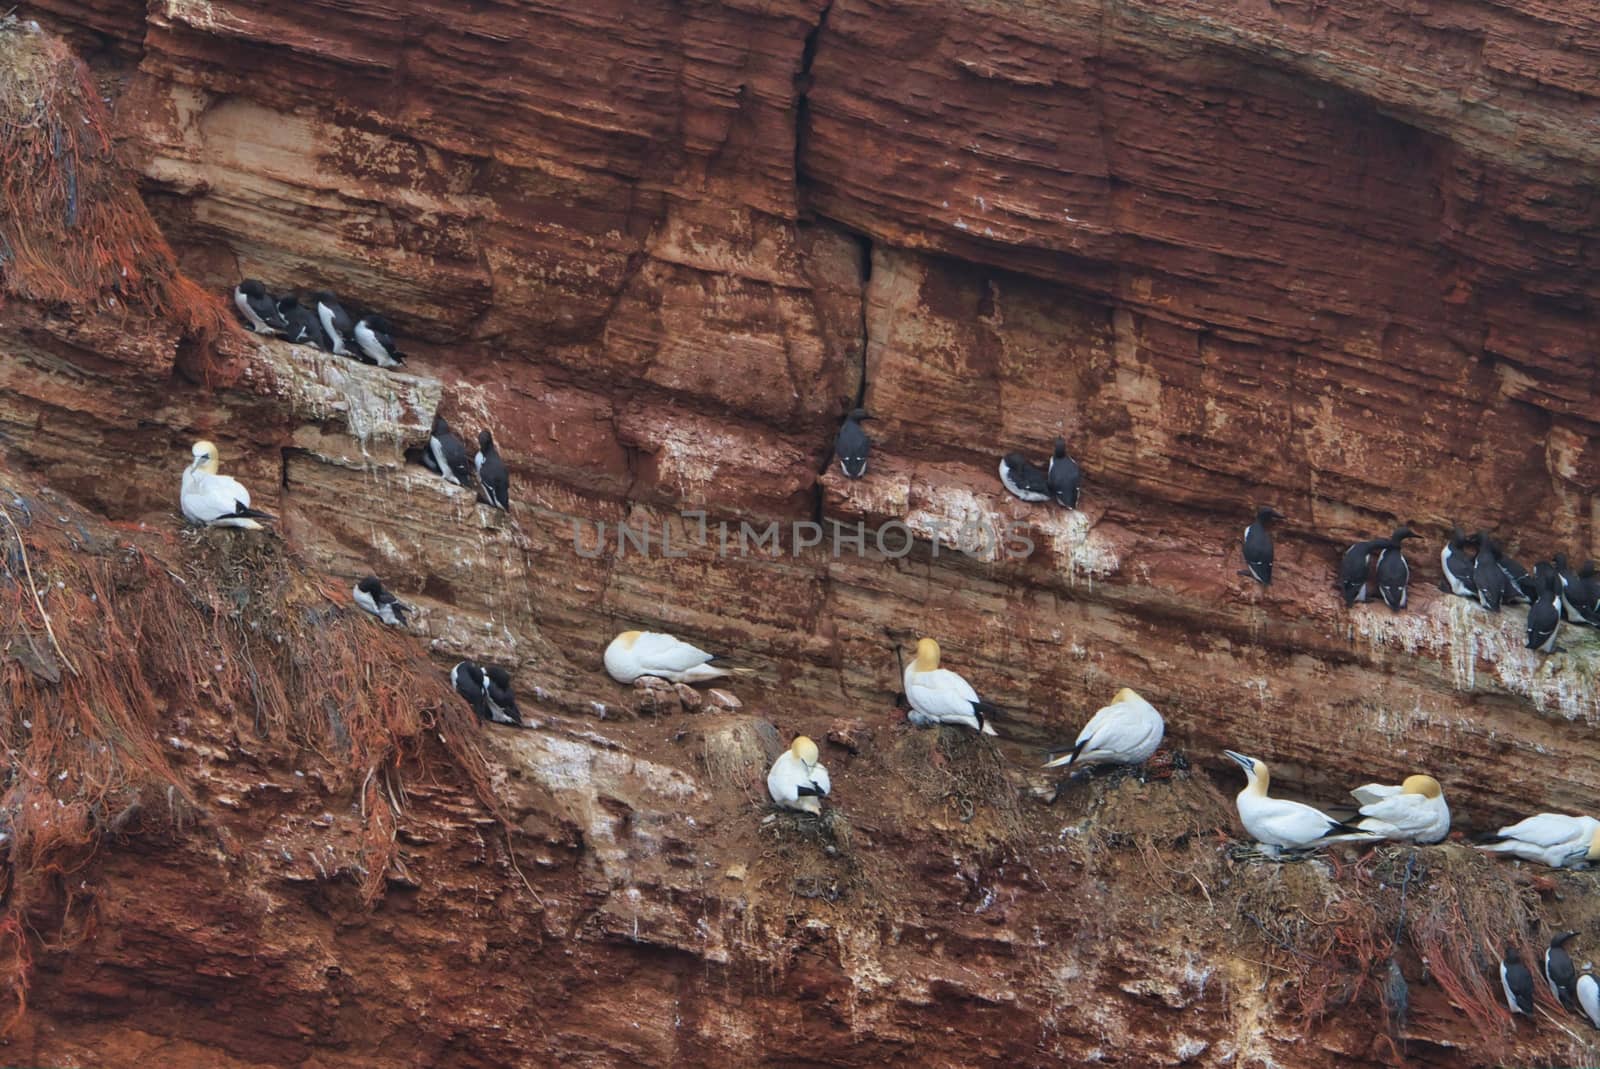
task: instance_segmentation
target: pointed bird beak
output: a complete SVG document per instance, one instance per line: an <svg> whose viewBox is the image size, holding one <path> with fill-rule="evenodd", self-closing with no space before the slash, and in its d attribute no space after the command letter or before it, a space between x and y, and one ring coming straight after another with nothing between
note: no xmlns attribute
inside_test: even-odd
<svg viewBox="0 0 1600 1069"><path fill-rule="evenodd" d="M1253 763L1251 759L1239 753L1229 750L1223 750L1224 755L1236 762L1242 768L1248 772L1253 769Z"/></svg>
<svg viewBox="0 0 1600 1069"><path fill-rule="evenodd" d="M1061 766L1066 764L1072 759L1072 751L1068 750L1048 761L1041 767L1046 769Z"/></svg>

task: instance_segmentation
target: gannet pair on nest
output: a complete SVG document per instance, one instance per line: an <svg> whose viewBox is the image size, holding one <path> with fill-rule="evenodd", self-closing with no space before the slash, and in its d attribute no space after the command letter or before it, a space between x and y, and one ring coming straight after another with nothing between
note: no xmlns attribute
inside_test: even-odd
<svg viewBox="0 0 1600 1069"><path fill-rule="evenodd" d="M1230 750L1223 752L1244 770L1248 781L1235 800L1244 829L1273 857L1287 850L1302 851L1337 842L1370 842L1388 838L1423 843L1440 842L1449 831L1449 813L1438 782L1428 775L1411 776L1398 787L1370 783L1351 792L1362 804L1359 822L1341 821L1306 803L1269 797L1270 771L1264 762Z"/></svg>

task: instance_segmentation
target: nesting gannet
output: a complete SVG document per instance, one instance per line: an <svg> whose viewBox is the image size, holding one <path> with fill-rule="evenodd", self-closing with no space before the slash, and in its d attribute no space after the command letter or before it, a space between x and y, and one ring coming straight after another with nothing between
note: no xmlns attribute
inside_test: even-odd
<svg viewBox="0 0 1600 1069"><path fill-rule="evenodd" d="M1475 560L1465 549L1471 541L1458 526L1453 529L1449 539L1441 550L1441 562L1443 577L1440 586L1441 591L1469 598L1476 598L1477 592L1473 577Z"/></svg>
<svg viewBox="0 0 1600 1069"><path fill-rule="evenodd" d="M1051 499L1047 475L1032 464L1018 451L1006 455L1001 459L998 470L1002 482L1006 489L1015 496L1027 502L1042 502Z"/></svg>
<svg viewBox="0 0 1600 1069"><path fill-rule="evenodd" d="M666 633L626 631L616 636L605 650L604 663L608 674L619 683L630 684L642 676L655 676L675 682L696 683L729 675L730 670L711 665L716 656Z"/></svg>
<svg viewBox="0 0 1600 1069"><path fill-rule="evenodd" d="M313 295L313 305L329 344L328 349L338 355L351 355L348 344L353 332L353 324L348 314L339 303L332 291L322 290Z"/></svg>
<svg viewBox="0 0 1600 1069"><path fill-rule="evenodd" d="M387 590L376 576L367 576L358 583L353 590L354 601L359 607L377 617L383 622L392 626L406 626L405 613L412 610Z"/></svg>
<svg viewBox="0 0 1600 1069"><path fill-rule="evenodd" d="M252 333L275 335L288 326L279 311L277 303L258 279L246 279L237 285L233 294L235 304Z"/></svg>
<svg viewBox="0 0 1600 1069"><path fill-rule="evenodd" d="M1354 789L1351 793L1361 804L1360 813L1363 819L1354 823L1359 829L1380 834L1386 839L1427 844L1441 842L1449 833L1451 817L1439 783L1431 776L1419 774L1410 776L1399 786L1370 784Z"/></svg>
<svg viewBox="0 0 1600 1069"><path fill-rule="evenodd" d="M1268 526L1270 521L1284 519L1283 515L1270 507L1260 507L1253 522L1245 528L1243 539L1243 554L1247 569L1238 574L1250 576L1265 586L1271 584L1274 559L1274 547Z"/></svg>
<svg viewBox="0 0 1600 1069"><path fill-rule="evenodd" d="M353 329L353 336L362 361L386 368L401 367L404 362L404 356L395 345L392 335L392 326L386 318L380 315L368 315L357 321Z"/></svg>
<svg viewBox="0 0 1600 1069"><path fill-rule="evenodd" d="M423 457L425 465L452 483L462 486L471 485L473 465L462 442L453 432L443 417L436 414L434 420L427 449Z"/></svg>
<svg viewBox="0 0 1600 1069"><path fill-rule="evenodd" d="M1077 509L1081 485L1081 470L1077 462L1067 455L1064 438L1056 437L1054 444L1053 454L1048 464L1046 479L1050 494L1057 504L1069 509Z"/></svg>
<svg viewBox="0 0 1600 1069"><path fill-rule="evenodd" d="M842 472L849 479L859 479L865 474L870 448L870 440L860 425L861 421L871 418L863 408L856 408L849 413L836 436L835 453Z"/></svg>
<svg viewBox="0 0 1600 1069"><path fill-rule="evenodd" d="M934 638L919 638L915 659L904 669L904 692L910 707L908 718L912 723L921 726L943 723L965 726L989 735L997 734L989 720L1000 709L980 699L970 684L958 674L940 667L940 649Z"/></svg>
<svg viewBox="0 0 1600 1069"><path fill-rule="evenodd" d="M1587 972L1578 977L1576 984L1576 998L1584 1014L1595 1028L1600 1029L1600 983L1593 974Z"/></svg>
<svg viewBox="0 0 1600 1069"><path fill-rule="evenodd" d="M229 526L257 530L262 529L259 520L272 520L273 516L250 507L250 495L247 489L235 479L218 474L218 449L210 441L199 441L192 448L193 460L183 475L180 497L181 508L185 517L194 523L211 526Z"/></svg>
<svg viewBox="0 0 1600 1069"><path fill-rule="evenodd" d="M1568 1010L1573 1009L1577 976L1573 962L1564 944L1578 934L1575 930L1555 934L1544 955L1543 974L1554 996Z"/></svg>
<svg viewBox="0 0 1600 1069"><path fill-rule="evenodd" d="M1247 784L1235 798L1239 815L1247 832L1274 855L1285 848L1299 850L1339 841L1368 841L1381 838L1333 818L1312 806L1293 801L1268 797L1270 773L1266 763L1227 749L1224 754L1241 766L1247 776Z"/></svg>
<svg viewBox="0 0 1600 1069"><path fill-rule="evenodd" d="M1532 975L1522 963L1519 953L1515 947L1508 944L1505 948L1504 956L1500 966L1500 976L1508 1006L1513 1014L1532 1016L1534 1011L1534 989Z"/></svg>
<svg viewBox="0 0 1600 1069"><path fill-rule="evenodd" d="M1600 822L1588 816L1574 816L1551 813L1541 813L1500 829L1476 844L1477 848L1489 852L1505 854L1559 868L1571 868L1600 860Z"/></svg>
<svg viewBox="0 0 1600 1069"><path fill-rule="evenodd" d="M479 449L474 458L475 467L479 482L481 496L490 506L508 511L509 478L507 469L495 446L491 433L487 430L481 430L479 437Z"/></svg>
<svg viewBox="0 0 1600 1069"><path fill-rule="evenodd" d="M1164 734L1164 720L1156 709L1130 688L1125 687L1117 692L1111 703L1099 709L1080 732L1071 751L1051 751L1053 758L1044 767L1102 764L1140 764L1147 760L1160 745Z"/></svg>
<svg viewBox="0 0 1600 1069"><path fill-rule="evenodd" d="M829 794L831 786L827 769L820 764L817 745L807 736L797 736L789 749L779 756L770 769L767 779L768 790L774 802L781 806L814 814L820 814L822 797Z"/></svg>

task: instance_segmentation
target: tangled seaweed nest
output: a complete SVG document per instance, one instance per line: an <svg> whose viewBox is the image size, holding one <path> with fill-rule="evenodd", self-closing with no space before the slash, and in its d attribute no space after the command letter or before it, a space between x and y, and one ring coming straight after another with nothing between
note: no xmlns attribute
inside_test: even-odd
<svg viewBox="0 0 1600 1069"><path fill-rule="evenodd" d="M213 336L230 322L218 303L179 270L175 256L118 160L111 136L111 118L87 69L64 42L15 17L0 18L0 291L31 300L112 309L127 307L177 324L189 336Z"/></svg>
<svg viewBox="0 0 1600 1069"><path fill-rule="evenodd" d="M478 727L416 640L343 607L292 564L275 537L218 529L179 535L171 547L142 547L97 536L64 502L0 489L0 697L0 740L9 770L0 799L4 888L0 896L0 995L13 1003L0 1034L12 1028L25 1008L29 958L21 917L73 913L70 874L84 870L108 836L129 830L178 833L204 815L162 743L192 718L219 715L241 739L291 757L310 751L322 757L335 788L349 789L365 820L359 893L369 905L380 896L396 852L397 801L388 774L404 756L425 760L424 739L436 735L489 810L505 820L475 740ZM72 945L72 935L63 930L57 945Z"/></svg>
<svg viewBox="0 0 1600 1069"><path fill-rule="evenodd" d="M1029 835L1015 787L1008 773L1005 758L987 737L961 727L941 726L907 732L895 743L893 766L897 776L906 781L923 811L942 805L951 819L991 833L1004 844L1022 843Z"/></svg>
<svg viewBox="0 0 1600 1069"><path fill-rule="evenodd" d="M781 869L787 876L789 893L798 898L833 903L849 899L866 883L861 861L853 849L853 832L850 822L839 809L827 805L819 817L779 807L771 806L760 828L760 837L767 845L767 854L780 862Z"/></svg>

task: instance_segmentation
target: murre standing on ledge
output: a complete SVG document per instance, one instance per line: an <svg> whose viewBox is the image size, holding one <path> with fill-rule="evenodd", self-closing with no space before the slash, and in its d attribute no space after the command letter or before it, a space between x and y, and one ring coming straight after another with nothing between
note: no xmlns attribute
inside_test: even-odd
<svg viewBox="0 0 1600 1069"><path fill-rule="evenodd" d="M1477 598L1477 589L1473 578L1475 559L1465 551L1470 539L1458 527L1453 529L1440 555L1443 575L1440 585L1441 591L1469 598Z"/></svg>
<svg viewBox="0 0 1600 1069"><path fill-rule="evenodd" d="M1473 582L1480 605L1487 610L1494 613L1500 612L1502 602L1507 600L1509 591L1514 589L1509 577L1498 563L1496 545L1484 530L1476 533L1478 550L1473 569Z"/></svg>
<svg viewBox="0 0 1600 1069"><path fill-rule="evenodd" d="M496 722L519 726L523 725L509 674L503 667L480 665L481 681L491 718Z"/></svg>
<svg viewBox="0 0 1600 1069"><path fill-rule="evenodd" d="M1566 611L1567 620L1575 625L1600 627L1600 592L1593 580L1595 562L1587 560L1581 572L1575 574L1570 567L1564 554L1556 554L1555 561L1560 581L1561 599Z"/></svg>
<svg viewBox="0 0 1600 1069"><path fill-rule="evenodd" d="M254 530L263 529L258 520L274 520L270 514L251 508L249 491L235 479L218 474L219 456L217 447L209 441L198 441L192 447L193 460L183 475L180 493L181 510L186 518L194 523L207 526L228 526Z"/></svg>
<svg viewBox="0 0 1600 1069"><path fill-rule="evenodd" d="M1391 540L1382 538L1355 543L1344 553L1339 570L1339 580L1344 603L1347 608L1358 602L1367 602L1371 593L1371 558L1374 553L1396 545Z"/></svg>
<svg viewBox="0 0 1600 1069"><path fill-rule="evenodd" d="M1264 586L1271 584L1274 559L1274 546L1268 526L1270 521L1284 519L1283 515L1270 507L1260 507L1253 522L1245 528L1243 540L1243 555L1247 568L1237 574L1250 576Z"/></svg>
<svg viewBox="0 0 1600 1069"><path fill-rule="evenodd" d="M1496 543L1492 547L1498 565L1510 581L1504 601L1505 604L1529 603L1536 599L1538 592L1527 569L1508 555L1500 544Z"/></svg>
<svg viewBox="0 0 1600 1069"><path fill-rule="evenodd" d="M616 636L604 651L604 664L607 672L619 683L630 684L642 676L656 676L673 682L698 683L729 675L733 670L709 664L717 657L669 634L633 630L623 632Z"/></svg>
<svg viewBox="0 0 1600 1069"><path fill-rule="evenodd" d="M788 750L777 758L770 770L767 779L769 793L775 803L779 806L817 815L821 814L821 798L830 793L831 785L827 769L820 764L818 749L814 741L805 736L797 736Z"/></svg>
<svg viewBox="0 0 1600 1069"><path fill-rule="evenodd" d="M870 440L860 425L861 421L871 418L864 408L856 408L847 415L836 436L835 451L842 473L849 479L859 479L865 474L870 450Z"/></svg>
<svg viewBox="0 0 1600 1069"><path fill-rule="evenodd" d="M258 279L244 279L233 291L234 302L252 333L271 335L280 333L280 328L288 326L279 311L277 303Z"/></svg>
<svg viewBox="0 0 1600 1069"><path fill-rule="evenodd" d="M1164 719L1155 708L1130 688L1124 687L1117 692L1111 703L1099 709L1079 733L1073 747L1066 751L1052 750L1051 758L1043 767L1081 767L1096 764L1143 764L1159 747L1164 736Z"/></svg>
<svg viewBox="0 0 1600 1069"><path fill-rule="evenodd" d="M1392 611L1397 612L1406 606L1408 598L1409 566L1404 557L1402 544L1405 539L1418 537L1409 526L1402 526L1394 531L1390 539L1393 544L1382 549L1377 560L1376 574L1379 592Z"/></svg>
<svg viewBox="0 0 1600 1069"><path fill-rule="evenodd" d="M1573 931L1567 931L1554 935L1544 955L1543 974L1553 994L1561 1005L1569 1011L1573 1009L1577 976L1573 962L1564 944L1579 933Z"/></svg>
<svg viewBox="0 0 1600 1069"><path fill-rule="evenodd" d="M1522 963L1519 952L1513 945L1506 944L1499 972L1508 1006L1512 1013L1532 1017L1534 1012L1534 989L1532 975Z"/></svg>
<svg viewBox="0 0 1600 1069"><path fill-rule="evenodd" d="M330 350L337 355L353 356L347 344L353 329L352 321L331 291L323 290L314 294L313 303L320 323L327 338Z"/></svg>
<svg viewBox="0 0 1600 1069"><path fill-rule="evenodd" d="M364 362L372 363L384 368L393 368L403 366L405 356L396 348L392 334L392 326L386 318L380 315L368 315L357 321L353 329L354 340Z"/></svg>
<svg viewBox="0 0 1600 1069"><path fill-rule="evenodd" d="M1079 501L1081 482L1081 470L1077 462L1067 455L1064 438L1056 437L1053 454L1049 462L1046 477L1050 494L1057 504L1069 509L1076 509Z"/></svg>
<svg viewBox="0 0 1600 1069"><path fill-rule="evenodd" d="M1236 797L1237 810L1245 830L1274 857L1285 849L1304 850L1339 841L1370 841L1382 838L1335 819L1310 805L1294 801L1269 797L1270 771L1264 762L1226 749L1224 754L1239 765L1246 774L1247 784Z"/></svg>
<svg viewBox="0 0 1600 1069"><path fill-rule="evenodd" d="M295 344L306 344L325 350L329 348L325 334L314 311L300 304L295 296L289 295L278 299L277 307L284 324L281 334L284 339Z"/></svg>
<svg viewBox="0 0 1600 1069"><path fill-rule="evenodd" d="M387 590L376 576L367 576L359 581L352 593L357 606L377 617L386 625L406 627L405 613L412 610Z"/></svg>
<svg viewBox="0 0 1600 1069"><path fill-rule="evenodd" d="M490 431L482 430L478 438L479 448L474 460L482 497L489 505L509 512L508 498L509 482L508 471L494 444Z"/></svg>
<svg viewBox="0 0 1600 1069"><path fill-rule="evenodd" d="M1600 860L1600 822L1591 817L1549 813L1540 813L1499 829L1495 834L1481 837L1475 845L1477 849L1493 853L1508 854L1524 860L1539 862L1553 868L1576 868Z"/></svg>
<svg viewBox="0 0 1600 1069"><path fill-rule="evenodd" d="M915 659L904 669L903 680L904 692L910 708L907 718L913 724L924 727L942 723L968 727L983 734L997 735L989 720L1000 711L998 707L980 699L971 685L959 674L940 667L940 649L935 639L924 637L919 639Z"/></svg>
<svg viewBox="0 0 1600 1069"><path fill-rule="evenodd" d="M483 675L481 667L471 660L464 660L453 666L450 676L453 688L472 706L474 712L480 719L487 720L491 719L487 698L483 684Z"/></svg>
<svg viewBox="0 0 1600 1069"><path fill-rule="evenodd" d="M1550 563L1540 562L1535 567L1535 583L1539 593L1538 598L1529 610L1526 625L1526 648L1544 653L1563 652L1556 645L1562 622L1559 595L1559 575Z"/></svg>
<svg viewBox="0 0 1600 1069"><path fill-rule="evenodd" d="M1026 502L1041 502L1050 500L1051 494L1046 473L1034 466L1019 452L1012 452L1002 458L999 465L999 473L1002 483L1009 492Z"/></svg>
<svg viewBox="0 0 1600 1069"><path fill-rule="evenodd" d="M473 465L462 442L453 432L442 416L435 415L428 446L423 456L424 464L450 482L460 486L471 485Z"/></svg>
<svg viewBox="0 0 1600 1069"><path fill-rule="evenodd" d="M1350 792L1361 804L1360 813L1363 819L1354 823L1360 830L1378 833L1388 840L1431 844L1441 842L1447 837L1451 822L1449 808L1443 797L1441 785L1431 776L1419 774L1407 777L1401 785L1367 784Z"/></svg>

